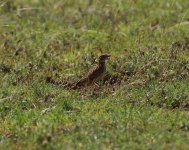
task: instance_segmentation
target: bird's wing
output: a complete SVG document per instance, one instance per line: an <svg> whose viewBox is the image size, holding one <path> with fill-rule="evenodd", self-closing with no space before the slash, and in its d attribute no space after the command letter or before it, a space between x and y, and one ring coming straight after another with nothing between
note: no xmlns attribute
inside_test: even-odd
<svg viewBox="0 0 189 150"><path fill-rule="evenodd" d="M85 76L85 77L89 78L94 75L95 75L98 70L99 66L97 64L95 67L88 72Z"/></svg>
<svg viewBox="0 0 189 150"><path fill-rule="evenodd" d="M86 74L84 76L78 80L76 84L82 84L83 83L84 84L86 82L91 82L89 81L94 74L97 74L95 73L98 68L98 65L97 65Z"/></svg>

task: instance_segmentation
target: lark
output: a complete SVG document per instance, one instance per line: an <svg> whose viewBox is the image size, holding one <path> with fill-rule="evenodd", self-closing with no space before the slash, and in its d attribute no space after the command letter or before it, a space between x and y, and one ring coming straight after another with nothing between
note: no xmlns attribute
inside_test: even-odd
<svg viewBox="0 0 189 150"><path fill-rule="evenodd" d="M103 54L99 57L99 61L98 64L95 68L91 70L83 77L77 82L76 82L72 88L73 89L77 89L89 86L94 84L97 85L97 83L96 82L102 79L104 74L106 70L106 66L105 64L106 60L112 55L107 54Z"/></svg>

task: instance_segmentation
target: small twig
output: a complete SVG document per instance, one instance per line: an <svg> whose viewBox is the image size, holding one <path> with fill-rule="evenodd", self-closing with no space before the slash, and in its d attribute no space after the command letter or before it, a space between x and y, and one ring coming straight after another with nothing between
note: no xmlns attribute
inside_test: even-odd
<svg viewBox="0 0 189 150"><path fill-rule="evenodd" d="M12 96L8 96L10 97L6 97L1 99L0 100L1 103L7 100L10 100L14 97Z"/></svg>
<svg viewBox="0 0 189 150"><path fill-rule="evenodd" d="M17 11L21 11L30 10L39 10L43 8L32 8L28 7L30 8L23 8L17 9Z"/></svg>
<svg viewBox="0 0 189 150"><path fill-rule="evenodd" d="M65 111L65 113L71 113L80 112L80 110L68 110L70 111Z"/></svg>
<svg viewBox="0 0 189 150"><path fill-rule="evenodd" d="M0 27L4 27L15 26L15 24L9 25L11 24L3 24L5 25L0 25Z"/></svg>

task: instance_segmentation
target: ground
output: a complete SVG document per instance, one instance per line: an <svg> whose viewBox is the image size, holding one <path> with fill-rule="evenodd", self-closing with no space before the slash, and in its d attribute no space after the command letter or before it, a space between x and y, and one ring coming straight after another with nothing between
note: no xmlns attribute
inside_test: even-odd
<svg viewBox="0 0 189 150"><path fill-rule="evenodd" d="M160 0L156 1L148 0L85 0L1 0L0 5L0 149L189 149L189 53L189 0ZM99 82L100 88L88 87L82 90L72 90L68 88L83 75L89 69L96 64L98 56L103 53L111 54L111 58L107 63L107 71L103 79Z"/></svg>

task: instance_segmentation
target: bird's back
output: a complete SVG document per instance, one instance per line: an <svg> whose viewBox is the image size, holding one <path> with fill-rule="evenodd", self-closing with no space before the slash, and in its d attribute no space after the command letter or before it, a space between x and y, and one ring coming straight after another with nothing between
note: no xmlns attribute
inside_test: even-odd
<svg viewBox="0 0 189 150"><path fill-rule="evenodd" d="M74 88L82 87L90 85L95 82L102 78L103 74L104 73L106 68L105 69L105 65L98 65L95 67L96 68L90 71L75 84L73 88L76 89Z"/></svg>

